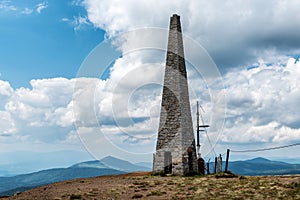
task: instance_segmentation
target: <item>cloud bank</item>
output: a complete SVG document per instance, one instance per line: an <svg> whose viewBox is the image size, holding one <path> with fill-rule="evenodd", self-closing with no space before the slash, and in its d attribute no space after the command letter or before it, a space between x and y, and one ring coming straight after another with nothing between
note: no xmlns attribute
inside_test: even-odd
<svg viewBox="0 0 300 200"><path fill-rule="evenodd" d="M299 1L294 0L288 1L276 1L268 0L263 2L258 0L252 1L248 0L244 1L239 0L220 2L215 0L207 2L203 0L197 1L155 1L136 1L132 0L124 2L116 0L111 1L101 0L85 0L83 5L87 8L89 20L97 27L106 31L107 37L112 38L120 33L144 27L155 27L168 28L170 16L174 13L180 14L184 33L192 38L206 49L216 63L223 75L227 99L227 117L223 133L211 133L219 136L221 143L277 143L299 141L299 120L295 111L299 100L299 91L297 78L299 65L300 38L298 34L300 27L300 16L297 9L300 5ZM204 87L198 95L209 113L210 103L209 94L205 96L205 85L201 85ZM196 88L198 83L192 72L190 78L190 86ZM130 43L123 43L123 52ZM142 36L136 36L135 41ZM210 119L209 114L205 118ZM130 62L135 62L133 58Z"/></svg>
<svg viewBox="0 0 300 200"><path fill-rule="evenodd" d="M109 0L85 0L84 4L87 10L90 21L96 26L106 31L108 37L137 28L150 27L155 27L168 28L169 22L169 17L174 13L178 13L181 17L183 28L183 32L194 39L206 48L222 71L226 71L226 68L238 67L243 67L255 64L259 58L263 59L267 62L272 62L276 56L299 54L300 40L299 34L297 34L300 30L300 15L297 8L300 6L300 2L296 0L273 1L273 0L262 1L258 0L237 0L220 2L216 0L209 1L199 0L186 1L180 0L175 1L169 0L162 1L154 0L142 0L138 1L132 0L127 1Z"/></svg>
<svg viewBox="0 0 300 200"><path fill-rule="evenodd" d="M1 132L0 139L8 141L10 137L15 141L56 142L73 143L78 141L73 123L77 124L77 130L81 135L90 134L102 143L111 143L121 149L130 152L136 151L138 146L143 148L142 153L149 153L154 150L155 140L158 124L162 89L161 85L142 85L145 79L161 82L163 77L163 62L149 65L142 64L137 61L134 65L128 65L127 61L128 57L118 58L111 71L110 78L103 80L95 78L78 78L70 79L60 78L32 80L31 84L32 88L22 88L14 89L10 87L9 83L4 81L0 82L2 107L0 111L1 121ZM263 62L254 68L241 71L237 70L227 73L224 77L225 89L227 97L227 115L224 130L219 136L219 143L232 144L262 143L271 144L284 144L299 141L300 135L299 112L297 108L300 97L300 61L290 57L284 65L276 65L268 66ZM195 77L193 73L189 73L190 91L197 93L191 96L192 110L195 111L195 102L199 96L206 97L207 93L206 88L199 89L199 78ZM210 101L202 101L205 110L204 119L209 122L211 110ZM99 129L105 136L97 135ZM207 138L203 137L203 143L208 143ZM75 84L79 89L74 93ZM135 78L144 73L141 79ZM91 100L94 104L88 104ZM91 95L94 99L90 100ZM88 111L92 109L93 113ZM188 68L189 72L193 71Z"/></svg>
<svg viewBox="0 0 300 200"><path fill-rule="evenodd" d="M285 66L278 65L268 66L263 62L255 68L250 69L237 72L230 72L224 77L228 100L227 105L227 117L225 131L222 140L225 142L232 142L232 141L245 143L250 142L263 142L270 143L299 141L300 137L300 117L298 114L299 109L297 105L300 101L300 88L299 84L300 68L300 62L295 60L294 58L290 58ZM244 137L239 137L241 133Z"/></svg>

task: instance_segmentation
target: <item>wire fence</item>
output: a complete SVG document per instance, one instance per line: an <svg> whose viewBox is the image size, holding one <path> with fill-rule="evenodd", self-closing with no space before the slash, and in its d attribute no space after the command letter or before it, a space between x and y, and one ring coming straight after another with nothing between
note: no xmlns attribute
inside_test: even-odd
<svg viewBox="0 0 300 200"><path fill-rule="evenodd" d="M291 147L300 145L300 143L295 143L293 144L281 146L272 147L268 148L255 149L241 150L230 150L230 152L237 153L242 153L255 152L266 151L280 149Z"/></svg>
<svg viewBox="0 0 300 200"><path fill-rule="evenodd" d="M241 150L235 150L227 149L227 152L222 154L221 152L217 158L215 151L214 153L215 159L213 159L210 157L208 161L205 163L207 163L205 167L204 168L207 172L205 173L209 174L211 173L210 170L210 165L213 169L213 173L223 172L222 171L222 156L223 158L226 154L225 168L225 172L224 170L225 174L228 170L229 152L238 153L239 153L258 152L263 151L275 150L280 149L292 147L296 146L300 146L300 143L296 143L292 144L280 146L278 146L267 148L253 149Z"/></svg>

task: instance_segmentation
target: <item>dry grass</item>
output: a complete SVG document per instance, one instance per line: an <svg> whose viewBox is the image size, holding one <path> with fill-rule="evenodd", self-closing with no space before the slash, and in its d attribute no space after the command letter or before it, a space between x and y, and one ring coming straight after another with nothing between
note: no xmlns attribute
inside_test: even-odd
<svg viewBox="0 0 300 200"><path fill-rule="evenodd" d="M175 176L166 177L154 176L144 173L142 174L136 173L127 175L98 177L87 179L80 179L52 184L24 192L15 196L10 197L9 199L59 199L63 200L72 199L150 199L300 199L300 175L288 176L262 176L258 177L230 176L224 174L204 176L185 177Z"/></svg>

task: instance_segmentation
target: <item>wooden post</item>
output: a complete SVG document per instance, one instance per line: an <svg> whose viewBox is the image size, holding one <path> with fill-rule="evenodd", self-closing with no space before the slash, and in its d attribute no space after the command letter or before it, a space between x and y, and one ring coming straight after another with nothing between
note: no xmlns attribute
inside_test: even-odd
<svg viewBox="0 0 300 200"><path fill-rule="evenodd" d="M228 171L228 165L229 157L230 149L227 149L226 163L225 166L225 173L229 172Z"/></svg>
<svg viewBox="0 0 300 200"><path fill-rule="evenodd" d="M210 174L209 163L208 161L207 164L207 174Z"/></svg>
<svg viewBox="0 0 300 200"><path fill-rule="evenodd" d="M217 157L215 157L215 162L214 171L215 175L217 171Z"/></svg>
<svg viewBox="0 0 300 200"><path fill-rule="evenodd" d="M198 173L202 175L206 174L205 173L205 164L204 159L200 157L199 159L198 157Z"/></svg>

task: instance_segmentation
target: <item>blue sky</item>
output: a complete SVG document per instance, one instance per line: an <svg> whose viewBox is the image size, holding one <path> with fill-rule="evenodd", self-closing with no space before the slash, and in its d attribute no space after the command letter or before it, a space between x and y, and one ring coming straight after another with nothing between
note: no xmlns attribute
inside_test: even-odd
<svg viewBox="0 0 300 200"><path fill-rule="evenodd" d="M32 88L30 81L36 79L43 79L60 77L71 78L76 77L79 67L91 50L103 40L105 31L95 27L87 19L87 13L85 9L74 1L49 1L15 0L13 1L0 1L0 79L9 83L13 89L24 88ZM65 145L59 145L49 144L53 147L42 148L41 144L36 147L30 148L32 141L26 142L17 141L12 145L7 145L14 143L5 141L1 137L2 155L2 159L1 163L12 168L16 166L25 164L23 172L33 171L44 168L66 166L82 160L92 159L81 144L77 143L72 149L75 153L68 163L63 165L61 159L55 159L44 166L37 165L30 170L28 166L33 166L26 159L32 157L38 160L43 156L35 153L33 157L31 151L53 152L61 150L68 156L68 147L62 147ZM48 127L39 127L35 131L44 132L51 136L53 131ZM23 127L19 132L27 132L32 135L34 131ZM54 131L64 132L72 130L72 127ZM77 151L86 152L78 155ZM16 152L14 155L8 152ZM19 153L23 156L18 157ZM55 152L52 157L55 158ZM25 158L23 161L19 158Z"/></svg>
<svg viewBox="0 0 300 200"><path fill-rule="evenodd" d="M81 6L77 5L71 1L33 1L13 1L5 3L5 1L0 3L9 6L14 6L16 10L13 9L9 10L2 9L0 12L0 23L1 31L0 42L1 46L0 51L0 71L2 80L8 80L14 88L21 87L29 87L30 80L44 78L62 77L71 78L76 77L77 70L88 53L99 43L103 40L104 35L104 31L95 27L89 22L78 22L79 18L86 18L87 14L86 10ZM44 3L46 7L39 12L37 10L40 3ZM26 9L31 9L28 14L23 13Z"/></svg>
<svg viewBox="0 0 300 200"><path fill-rule="evenodd" d="M212 125L207 135L201 135L203 156L207 160L213 156L209 139L216 143L214 149L216 153L225 153L227 148L238 150L243 149L264 148L300 142L299 104L300 98L300 36L300 16L297 8L300 6L299 0L280 1L234 0L221 3L217 0L192 0L188 2L181 0L130 0L126 1L110 0L71 0L67 1L51 0L1 0L0 8L0 151L5 158L0 163L7 166L19 163L20 152L25 152L37 161L47 152L54 153L58 151L68 157L74 152L74 157L68 162L63 163L58 160L48 164L48 167L65 166L73 162L110 155L135 162L152 160L159 118L165 54L169 17L175 13L180 14L185 41L185 53L188 65L189 88L192 110L195 114L195 104L198 99L205 110L204 120ZM299 146L275 152L265 152L259 155L272 159L300 159L295 152L299 152ZM231 159L244 159L256 157L258 154L233 154Z"/></svg>

